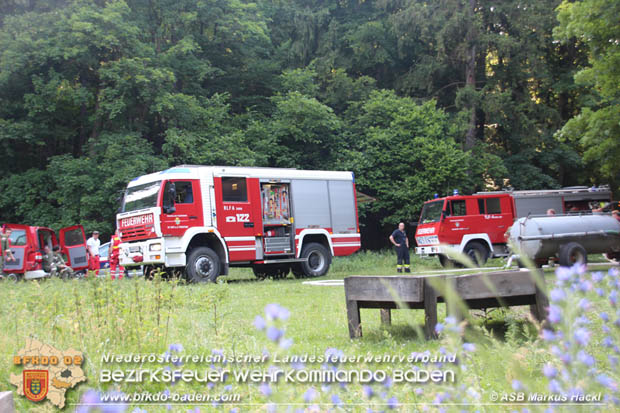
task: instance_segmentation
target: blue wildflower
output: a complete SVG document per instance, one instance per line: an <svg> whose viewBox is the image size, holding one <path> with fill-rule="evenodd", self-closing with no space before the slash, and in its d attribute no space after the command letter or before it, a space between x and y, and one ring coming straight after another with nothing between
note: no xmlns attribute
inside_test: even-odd
<svg viewBox="0 0 620 413"><path fill-rule="evenodd" d="M169 347L169 351L180 352L184 351L183 350L183 345L178 343L176 344L171 344Z"/></svg>
<svg viewBox="0 0 620 413"><path fill-rule="evenodd" d="M389 399L388 398L387 404L388 408L392 409L396 409L397 408L399 404L398 399L394 396Z"/></svg>
<svg viewBox="0 0 620 413"><path fill-rule="evenodd" d="M422 395L423 393L423 389L419 387L417 387L414 392L415 392L416 395Z"/></svg>
<svg viewBox="0 0 620 413"><path fill-rule="evenodd" d="M585 298L583 298L579 301L578 305L580 309L585 310L589 309L591 305L589 301Z"/></svg>
<svg viewBox="0 0 620 413"><path fill-rule="evenodd" d="M614 308L617 304L618 300L618 294L616 290L612 290L609 294L610 295L608 297L610 302Z"/></svg>
<svg viewBox="0 0 620 413"><path fill-rule="evenodd" d="M551 378L556 377L558 372L556 368L552 365L548 363L543 368L543 373L546 377Z"/></svg>
<svg viewBox="0 0 620 413"><path fill-rule="evenodd" d="M335 348L327 348L325 354L326 358L328 362L337 363L341 360L338 360L344 356L344 352Z"/></svg>
<svg viewBox="0 0 620 413"><path fill-rule="evenodd" d="M303 397L305 402L308 403L315 399L317 397L318 393L313 387L311 387L305 392Z"/></svg>
<svg viewBox="0 0 620 413"><path fill-rule="evenodd" d="M591 276L592 276L592 280L597 283L601 281L602 281L604 276L602 272L598 271L597 272L593 272Z"/></svg>
<svg viewBox="0 0 620 413"><path fill-rule="evenodd" d="M513 390L518 391L522 390L523 388L523 387L522 383L518 380L514 379L512 382L512 386Z"/></svg>
<svg viewBox="0 0 620 413"><path fill-rule="evenodd" d="M586 366L591 367L595 364L595 359L589 354L582 350L580 350L577 355L577 359Z"/></svg>
<svg viewBox="0 0 620 413"><path fill-rule="evenodd" d="M441 333L444 329L444 325L441 323L437 323L435 327L435 331L438 333Z"/></svg>
<svg viewBox="0 0 620 413"><path fill-rule="evenodd" d="M602 297L605 293L605 291L601 288L596 288L596 294L600 297Z"/></svg>
<svg viewBox="0 0 620 413"><path fill-rule="evenodd" d="M290 314L289 310L283 307L278 304L268 304L265 308L265 313L268 319L273 320L285 320L289 318Z"/></svg>
<svg viewBox="0 0 620 413"><path fill-rule="evenodd" d="M553 324L556 324L560 322L562 318L561 314L561 310L558 306L554 305L550 305L549 309L548 316L549 321Z"/></svg>
<svg viewBox="0 0 620 413"><path fill-rule="evenodd" d="M266 334L268 339L272 340L272 341L276 342L284 335L283 331L279 329L274 326L268 326Z"/></svg>
<svg viewBox="0 0 620 413"><path fill-rule="evenodd" d="M266 321L259 315L258 314L255 318L253 323L255 327L257 330L261 330L265 329L266 325Z"/></svg>
<svg viewBox="0 0 620 413"><path fill-rule="evenodd" d="M464 351L469 352L473 352L477 349L476 348L475 344L471 343L464 343L463 346Z"/></svg>
<svg viewBox="0 0 620 413"><path fill-rule="evenodd" d="M613 338L609 336L606 336L603 340L602 342L603 346L609 348L613 347L614 343Z"/></svg>
<svg viewBox="0 0 620 413"><path fill-rule="evenodd" d="M293 340L288 338L285 338L280 341L279 346L283 349L287 349L291 347L293 343Z"/></svg>
<svg viewBox="0 0 620 413"><path fill-rule="evenodd" d="M369 399L373 397L374 393L374 392L371 386L365 385L363 387L363 393L365 397Z"/></svg>
<svg viewBox="0 0 620 413"><path fill-rule="evenodd" d="M550 381L549 386L549 391L553 393L562 393L562 390L560 385L558 381L554 379Z"/></svg>
<svg viewBox="0 0 620 413"><path fill-rule="evenodd" d="M582 346L586 346L588 343L590 339L590 333L587 329L583 328L579 328L575 331L574 336L574 338L577 343Z"/></svg>
<svg viewBox="0 0 620 413"><path fill-rule="evenodd" d="M603 321L608 322L609 320L609 316L606 312L602 312L601 314L600 312L600 316Z"/></svg>
<svg viewBox="0 0 620 413"><path fill-rule="evenodd" d="M331 399L332 403L336 406L338 406L342 405L342 402L340 398L336 393L332 394Z"/></svg>
<svg viewBox="0 0 620 413"><path fill-rule="evenodd" d="M614 391L618 390L617 389L617 385L612 378L604 374L599 374L596 378L597 382L602 385Z"/></svg>
<svg viewBox="0 0 620 413"><path fill-rule="evenodd" d="M550 300L555 302L564 300L566 297L565 291L559 288L554 288L556 289L551 290L549 296Z"/></svg>
<svg viewBox="0 0 620 413"><path fill-rule="evenodd" d="M259 385L259 390L263 395L268 397L269 396L272 394L272 390L268 383L261 383L260 387Z"/></svg>
<svg viewBox="0 0 620 413"><path fill-rule="evenodd" d="M388 389L392 387L393 383L393 380L388 376L383 382L384 387L388 388Z"/></svg>
<svg viewBox="0 0 620 413"><path fill-rule="evenodd" d="M542 339L545 341L554 341L556 337L556 336L553 331L547 329L543 329L542 332Z"/></svg>
<svg viewBox="0 0 620 413"><path fill-rule="evenodd" d="M565 267L558 267L555 272L556 276L556 279L561 282L570 280L573 276L573 272L571 268Z"/></svg>

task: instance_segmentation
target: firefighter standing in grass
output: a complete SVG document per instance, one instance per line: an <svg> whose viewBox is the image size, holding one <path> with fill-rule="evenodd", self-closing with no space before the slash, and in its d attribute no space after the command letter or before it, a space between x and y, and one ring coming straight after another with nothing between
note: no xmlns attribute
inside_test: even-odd
<svg viewBox="0 0 620 413"><path fill-rule="evenodd" d="M109 260L110 270L111 279L114 280L118 269L118 277L120 281L123 277L124 269L119 263L119 258L121 239L119 234L117 229L110 240Z"/></svg>
<svg viewBox="0 0 620 413"><path fill-rule="evenodd" d="M409 242L405 230L405 225L402 221L398 226L398 229L394 230L389 238L391 243L395 246L397 254L397 272L402 273L404 268L405 273L410 273Z"/></svg>

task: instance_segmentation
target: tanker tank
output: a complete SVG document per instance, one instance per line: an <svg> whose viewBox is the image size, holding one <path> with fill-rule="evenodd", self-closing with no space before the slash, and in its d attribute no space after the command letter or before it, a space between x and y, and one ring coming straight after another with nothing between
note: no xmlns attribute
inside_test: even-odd
<svg viewBox="0 0 620 413"><path fill-rule="evenodd" d="M539 265L546 262L550 258L557 258L561 266L570 266L576 263L587 263L587 254L606 253L608 258L617 260L620 256L620 222L610 215L551 215L549 216L523 217L515 221L509 231L509 241L520 253Z"/></svg>

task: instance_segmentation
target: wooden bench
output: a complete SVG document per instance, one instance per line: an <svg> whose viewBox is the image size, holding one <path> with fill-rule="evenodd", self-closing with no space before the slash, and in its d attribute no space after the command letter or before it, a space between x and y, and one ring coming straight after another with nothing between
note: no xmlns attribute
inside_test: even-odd
<svg viewBox="0 0 620 413"><path fill-rule="evenodd" d="M408 309L424 309L425 313L424 333L427 338L434 338L437 321L437 302L445 302L444 296L455 293L469 309L530 305L531 312L537 320L542 321L546 318L548 303L545 293L537 286L533 274L529 271L514 270L460 275L402 276L349 276L344 280L349 332L351 338L362 337L362 326L360 316L360 308L381 308L381 321L385 324L391 324L391 309L403 308ZM463 309L454 304L454 300L447 300L451 303L447 312L460 318Z"/></svg>

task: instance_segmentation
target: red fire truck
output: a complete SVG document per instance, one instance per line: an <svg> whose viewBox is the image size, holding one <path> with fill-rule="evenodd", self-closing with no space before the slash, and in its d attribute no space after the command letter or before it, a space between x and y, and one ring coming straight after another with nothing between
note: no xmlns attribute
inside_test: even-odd
<svg viewBox="0 0 620 413"><path fill-rule="evenodd" d="M88 267L88 262L86 252L86 239L83 227L79 224L59 230L58 237L51 228L13 224L6 224L3 226L13 229L9 242L10 248L16 260L12 261L5 260L4 271L9 277L18 279L22 278L27 279L43 278L50 275L43 270L42 262L43 250L45 246L53 247L59 244L61 253L67 258L66 262L74 271L79 272L85 271Z"/></svg>
<svg viewBox="0 0 620 413"><path fill-rule="evenodd" d="M611 193L608 187L595 188L579 187L571 187L556 190L515 191L505 192L481 192L471 195L463 196L458 194L428 201L424 205L416 232L416 253L420 255L438 256L443 266L451 266L455 263L446 256L448 252L465 253L478 265L483 265L489 257L500 257L509 255L506 233L516 218L534 215L545 215L548 209L553 209L558 213L584 213L611 201Z"/></svg>
<svg viewBox="0 0 620 413"><path fill-rule="evenodd" d="M306 171L290 169L202 166L183 165L136 178L128 184L116 223L122 238L120 260L122 265L127 267L143 265L145 274L150 274L152 269L160 268L166 271L181 270L190 282L213 281L220 275L227 275L230 266L251 267L257 277L285 277L291 269L296 277L319 276L327 273L333 256L344 256L352 254L360 248L360 239L354 178L352 172L332 171Z"/></svg>

